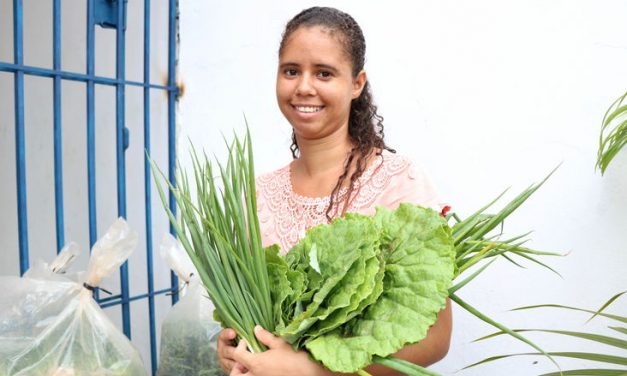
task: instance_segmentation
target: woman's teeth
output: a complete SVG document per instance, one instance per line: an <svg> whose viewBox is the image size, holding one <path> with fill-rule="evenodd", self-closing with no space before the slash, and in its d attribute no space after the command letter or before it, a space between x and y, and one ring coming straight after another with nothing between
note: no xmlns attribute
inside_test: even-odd
<svg viewBox="0 0 627 376"><path fill-rule="evenodd" d="M296 110L300 112L311 113L320 111L323 107L321 106L295 106Z"/></svg>

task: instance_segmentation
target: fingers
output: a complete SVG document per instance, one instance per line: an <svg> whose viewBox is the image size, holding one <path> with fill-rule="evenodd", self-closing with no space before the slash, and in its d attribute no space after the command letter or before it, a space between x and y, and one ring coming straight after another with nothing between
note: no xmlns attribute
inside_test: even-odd
<svg viewBox="0 0 627 376"><path fill-rule="evenodd" d="M218 347L217 351L219 360L221 366L225 372L229 373L233 367L235 363L233 359L233 352L236 348L232 346L231 341L235 338L236 334L234 330L228 328L221 331L217 343Z"/></svg>
<svg viewBox="0 0 627 376"><path fill-rule="evenodd" d="M259 325L257 325L254 329L255 334L256 338L270 349L278 348L286 345L288 343L281 338L276 336Z"/></svg>
<svg viewBox="0 0 627 376"><path fill-rule="evenodd" d="M230 376L240 376L247 375L248 373L248 369L247 369L242 365L238 363L235 363L233 368L230 374Z"/></svg>
<svg viewBox="0 0 627 376"><path fill-rule="evenodd" d="M227 373L228 373L233 369L236 364L235 361L226 359L220 359L220 365L223 370Z"/></svg>
<svg viewBox="0 0 627 376"><path fill-rule="evenodd" d="M233 359L238 363L247 369L251 369L251 364L254 360L255 355L249 352L247 347L249 347L245 339L241 339L236 347L233 351Z"/></svg>
<svg viewBox="0 0 627 376"><path fill-rule="evenodd" d="M219 336L219 339L224 341L227 342L228 342L236 338L236 333L233 329L229 328L226 328L222 330Z"/></svg>

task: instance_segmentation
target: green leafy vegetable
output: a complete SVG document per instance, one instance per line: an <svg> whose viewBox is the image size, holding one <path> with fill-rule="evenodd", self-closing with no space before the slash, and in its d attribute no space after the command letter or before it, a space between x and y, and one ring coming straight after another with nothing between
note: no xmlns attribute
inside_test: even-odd
<svg viewBox="0 0 627 376"><path fill-rule="evenodd" d="M450 229L442 218L434 211L407 204L402 204L397 210L393 211L383 208L378 208L374 219L381 236L381 253L383 257L384 275L381 295L360 314L352 320L344 327L325 336L321 336L306 343L306 347L315 358L334 371L349 372L369 365L374 355L384 357L394 353L407 344L418 342L424 338L430 326L435 323L439 311L444 307L454 270L454 256ZM352 215L348 220L358 216Z"/></svg>

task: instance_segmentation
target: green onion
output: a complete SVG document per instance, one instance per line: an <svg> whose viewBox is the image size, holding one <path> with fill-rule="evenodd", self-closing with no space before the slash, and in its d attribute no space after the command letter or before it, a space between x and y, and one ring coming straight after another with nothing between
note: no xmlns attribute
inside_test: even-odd
<svg viewBox="0 0 627 376"><path fill-rule="evenodd" d="M240 337L246 340L253 352L260 352L266 349L264 345L258 342L254 334L254 325L260 325L271 331L275 330L268 275L256 211L254 170L250 136L248 132L243 142L237 140L228 146L228 158L225 164L213 164L204 153L201 160L193 146L191 153L193 168L193 182L197 191L194 200L188 176L179 166L176 178L176 186L170 183L165 176L151 160L151 165L161 201L181 242L194 264L223 324L234 329ZM179 222L169 208L164 190L161 186L158 175L166 182L173 194L179 209ZM218 178L214 176L219 171Z"/></svg>

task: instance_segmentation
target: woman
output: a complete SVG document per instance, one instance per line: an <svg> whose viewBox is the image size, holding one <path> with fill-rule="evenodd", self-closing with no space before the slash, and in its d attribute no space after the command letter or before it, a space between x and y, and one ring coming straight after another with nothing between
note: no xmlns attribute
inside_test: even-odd
<svg viewBox="0 0 627 376"><path fill-rule="evenodd" d="M257 179L258 212L264 245L279 244L284 254L305 235L305 230L347 212L373 214L377 205L394 208L402 202L410 202L442 211L442 206L429 179L405 158L397 155L384 143L382 119L373 103L364 67L365 55L365 41L361 29L351 16L334 8L314 7L302 11L287 24L280 47L276 89L279 108L293 128L292 152L294 159L289 165ZM244 340L235 348L231 343L236 333L229 328L222 331L218 344L218 353L222 367L233 376L294 375L329 375L333 373L314 361L303 351L295 352L286 341L258 326L254 333L269 349L263 353L253 354L247 351ZM394 355L422 366L427 366L440 360L448 351L452 322L450 305L446 304L424 340L416 344L406 346ZM393 375L396 371L374 364L366 370L373 375Z"/></svg>

